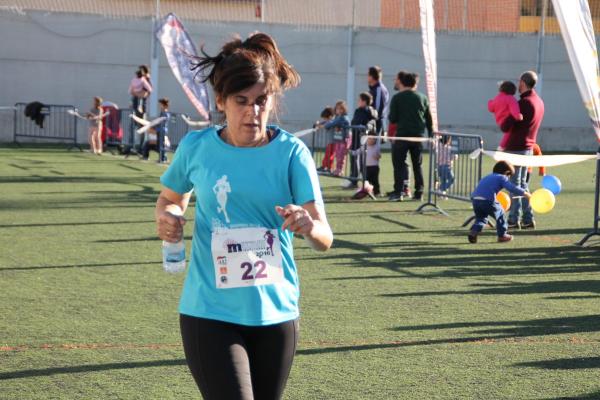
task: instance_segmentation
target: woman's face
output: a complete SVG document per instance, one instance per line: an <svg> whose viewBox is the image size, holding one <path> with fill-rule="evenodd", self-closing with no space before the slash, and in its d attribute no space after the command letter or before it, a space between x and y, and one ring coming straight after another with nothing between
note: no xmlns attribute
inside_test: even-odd
<svg viewBox="0 0 600 400"><path fill-rule="evenodd" d="M341 116L339 115L343 115L344 111L342 106L338 105L336 105L335 110L336 115Z"/></svg>
<svg viewBox="0 0 600 400"><path fill-rule="evenodd" d="M217 98L217 107L226 114L228 141L237 146L251 146L259 144L263 141L266 136L266 127L269 116L273 108L274 102L273 95L266 92L266 83L258 83L247 89L230 95L225 100Z"/></svg>

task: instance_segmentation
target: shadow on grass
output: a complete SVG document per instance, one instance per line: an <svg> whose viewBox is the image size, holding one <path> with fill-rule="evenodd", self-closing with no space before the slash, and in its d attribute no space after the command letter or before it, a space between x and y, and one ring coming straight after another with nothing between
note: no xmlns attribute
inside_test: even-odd
<svg viewBox="0 0 600 400"><path fill-rule="evenodd" d="M429 297L433 296L456 295L515 295L532 294L555 293L576 293L583 292L600 294L600 280L574 280L570 281L550 281L527 283L506 283L474 284L469 286L476 288L472 290L456 291L432 291L384 294L380 296L397 298L400 297L420 297L424 296Z"/></svg>
<svg viewBox="0 0 600 400"><path fill-rule="evenodd" d="M65 374L96 372L111 370L116 370L140 368L157 367L182 366L187 365L185 359L176 359L174 360L163 360L132 362L97 364L70 366L68 367L56 367L40 369L32 369L0 373L0 380L16 379Z"/></svg>
<svg viewBox="0 0 600 400"><path fill-rule="evenodd" d="M587 233L590 229L589 227L577 228L560 228L544 229L539 227L534 230L530 229L509 231L509 233L514 234L517 241L519 237L530 236L540 237L543 236L555 236L559 235L582 234ZM479 238L485 240L489 239L491 243L495 238L496 233L495 229L490 228L486 228ZM443 233L457 237L458 236L463 236L466 238L468 231L468 228L458 229Z"/></svg>
<svg viewBox="0 0 600 400"><path fill-rule="evenodd" d="M28 196L26 200L21 200L17 202L10 200L0 200L0 209L14 209L20 211L30 209L36 210L45 209L86 208L110 208L136 208L141 206L154 207L160 190L158 186L154 186L132 183L129 186L136 186L140 188L138 191L133 188L125 188L122 190L107 190L105 191L97 190L70 192L69 191L59 192L37 192L29 193L38 197ZM69 200L64 200L64 195L69 196ZM53 195L60 195L63 197L49 197ZM47 196L41 200L40 196ZM188 206L192 207L195 205L191 204Z"/></svg>
<svg viewBox="0 0 600 400"><path fill-rule="evenodd" d="M332 248L341 249L348 249L360 251L370 253L372 253L373 250L371 246L365 244L359 243L354 242L341 239L335 239L333 243Z"/></svg>
<svg viewBox="0 0 600 400"><path fill-rule="evenodd" d="M484 337L467 337L465 338L435 339L416 341L401 341L385 343L368 344L347 346L336 346L316 348L306 349L300 349L296 351L296 354L301 355L310 355L334 353L340 352L368 350L391 349L418 346L423 346L443 344L449 344L470 343L481 342L490 338Z"/></svg>
<svg viewBox="0 0 600 400"><path fill-rule="evenodd" d="M106 239L93 241L96 243L112 243L135 242L140 242L153 241L158 242L161 240L156 236L149 236L151 237L132 238L122 239L124 238ZM191 242L193 236L189 235L185 235L183 239Z"/></svg>
<svg viewBox="0 0 600 400"><path fill-rule="evenodd" d="M145 262L139 261L141 262L115 263L105 263L83 264L60 265L38 266L10 267L4 268L0 268L0 272L5 271L33 271L47 269L60 269L83 268L112 267L131 266L154 265L158 264L162 264L162 261L155 261Z"/></svg>
<svg viewBox="0 0 600 400"><path fill-rule="evenodd" d="M41 176L37 175L25 176L0 176L0 183L15 184L47 183L66 184L78 183L99 184L129 184L152 183L157 184L159 179L155 176L148 175L132 176L128 177L120 176L94 176L90 175L74 176Z"/></svg>
<svg viewBox="0 0 600 400"><path fill-rule="evenodd" d="M596 400L600 399L600 391L596 392L582 395L580 395L573 397L572 396L568 397L558 397L539 399L542 400Z"/></svg>
<svg viewBox="0 0 600 400"><path fill-rule="evenodd" d="M110 225L133 224L140 224L155 223L155 220L140 220L138 221L97 221L75 222L42 223L20 224L10 224L0 225L0 228L16 228L39 227L45 227L68 226L77 226L100 225Z"/></svg>
<svg viewBox="0 0 600 400"><path fill-rule="evenodd" d="M371 218L382 221L390 223L404 227L411 230L415 230L419 228L416 226L398 221L391 218L386 217L379 215L371 215Z"/></svg>
<svg viewBox="0 0 600 400"><path fill-rule="evenodd" d="M581 316L526 320L504 321L489 321L483 322L479 321L421 325L403 326L393 328L394 331L424 331L454 329L468 329L473 328L471 333L479 336L484 335L483 339L497 339L520 338L535 336L550 335L576 334L580 333L600 331L600 316L599 314Z"/></svg>
<svg viewBox="0 0 600 400"><path fill-rule="evenodd" d="M582 357L580 358L573 358L549 360L531 362L527 362L514 364L514 366L523 367L528 367L544 369L557 370L591 369L595 369L600 368L600 357Z"/></svg>
<svg viewBox="0 0 600 400"><path fill-rule="evenodd" d="M308 254L297 259L328 261L343 267L359 268L365 272L374 268L398 273L400 278L408 269L412 271L410 275L422 278L455 278L557 274L588 273L600 270L597 254L597 249L572 246L515 248L502 248L502 251L483 248L474 251L466 247L457 247L452 245L420 242L408 242L368 244L336 238L334 242L339 241L344 245L339 247L358 251L350 253L342 253L335 251L325 254L312 255ZM378 274L371 275L334 277L328 280L347 280L394 278L394 275ZM419 294L402 293L408 296ZM441 294L428 292L427 294Z"/></svg>

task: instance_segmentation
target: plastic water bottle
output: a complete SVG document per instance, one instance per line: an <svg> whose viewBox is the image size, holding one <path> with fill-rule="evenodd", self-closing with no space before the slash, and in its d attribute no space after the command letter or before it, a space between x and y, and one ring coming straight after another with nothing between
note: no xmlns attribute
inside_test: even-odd
<svg viewBox="0 0 600 400"><path fill-rule="evenodd" d="M176 273L183 272L186 266L185 253L185 246L183 238L179 242L173 243L165 241L162 242L163 266L164 270L169 273Z"/></svg>

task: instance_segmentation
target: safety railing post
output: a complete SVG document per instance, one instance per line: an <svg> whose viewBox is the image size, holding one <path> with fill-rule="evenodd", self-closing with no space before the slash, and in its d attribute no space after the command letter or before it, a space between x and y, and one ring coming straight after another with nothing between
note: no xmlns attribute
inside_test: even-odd
<svg viewBox="0 0 600 400"><path fill-rule="evenodd" d="M600 235L599 227L600 211L600 146L597 152L596 170L595 189L594 212L594 217L593 230L587 233L577 244L582 246L593 236Z"/></svg>

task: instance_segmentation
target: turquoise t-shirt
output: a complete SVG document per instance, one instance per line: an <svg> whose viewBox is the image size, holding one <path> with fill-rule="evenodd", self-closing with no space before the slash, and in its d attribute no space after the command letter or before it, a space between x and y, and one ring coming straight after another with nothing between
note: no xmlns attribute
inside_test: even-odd
<svg viewBox="0 0 600 400"><path fill-rule="evenodd" d="M219 137L217 126L200 131L189 132L179 145L172 163L161 178L161 184L182 195L193 189L196 197L195 221L190 262L178 309L181 314L251 326L261 326L284 322L298 317L299 283L292 247L293 232L280 230L283 220L275 211L275 207L290 204L302 205L312 201L323 206L317 172L310 152L303 142L277 127L268 127L277 133L269 144L259 147L237 147L229 145ZM261 232L277 232L280 244L283 276L277 283L243 287L219 288L220 283L230 283L220 275L235 267L250 276L259 277L260 269L248 273L252 267L247 263L243 265L219 265L219 258L213 257L215 235L232 230L247 231L243 228L263 229ZM274 236L264 238L264 247L273 249ZM232 251L238 243L222 245ZM254 236L251 242L239 242L254 244L260 241Z"/></svg>

